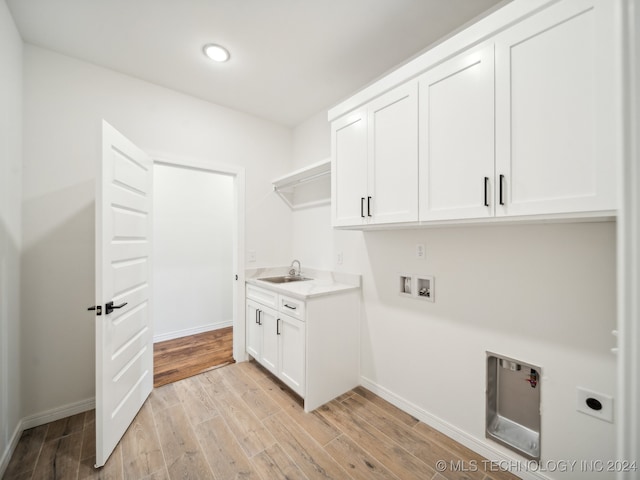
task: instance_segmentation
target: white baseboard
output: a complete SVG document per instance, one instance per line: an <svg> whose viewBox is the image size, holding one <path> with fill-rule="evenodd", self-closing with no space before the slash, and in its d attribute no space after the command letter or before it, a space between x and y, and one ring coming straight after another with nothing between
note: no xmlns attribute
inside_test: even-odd
<svg viewBox="0 0 640 480"><path fill-rule="evenodd" d="M91 398L72 403L36 414L31 415L20 420L7 446L0 459L0 479L4 474L12 455L16 448L22 434L25 430L42 425L95 408L95 398Z"/></svg>
<svg viewBox="0 0 640 480"><path fill-rule="evenodd" d="M527 460L517 457L509 456L506 452L487 443L458 428L412 403L365 377L361 376L361 385L417 419L451 438L489 460L495 462L500 466L513 466L512 473L524 480L553 480L532 468L527 468L531 463Z"/></svg>
<svg viewBox="0 0 640 480"><path fill-rule="evenodd" d="M5 449L0 458L0 478L3 478L9 463L12 455L16 448L21 435L24 430L23 426L23 422L24 421L20 420L17 425Z"/></svg>
<svg viewBox="0 0 640 480"><path fill-rule="evenodd" d="M90 398L51 409L37 414L31 415L22 419L22 430L24 430L45 424L95 408L95 397Z"/></svg>
<svg viewBox="0 0 640 480"><path fill-rule="evenodd" d="M180 330L154 335L153 341L156 343L174 339L206 332L233 326L233 320L228 321L204 325L187 329Z"/></svg>

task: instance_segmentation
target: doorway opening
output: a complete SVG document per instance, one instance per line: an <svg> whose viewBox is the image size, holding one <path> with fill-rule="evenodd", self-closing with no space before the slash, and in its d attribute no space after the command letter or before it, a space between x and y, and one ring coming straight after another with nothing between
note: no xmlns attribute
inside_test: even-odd
<svg viewBox="0 0 640 480"><path fill-rule="evenodd" d="M238 311L239 259L239 232L242 221L243 172L227 166L202 164L197 162L154 159L153 219L154 241L153 257L154 321L154 388L169 383L232 363L235 359L236 344L244 340L244 328L238 328Z"/></svg>
<svg viewBox="0 0 640 480"><path fill-rule="evenodd" d="M235 362L232 355L233 333L233 327L229 326L200 333L176 338L169 340L154 343L154 376L153 387L157 388L204 372L226 366Z"/></svg>

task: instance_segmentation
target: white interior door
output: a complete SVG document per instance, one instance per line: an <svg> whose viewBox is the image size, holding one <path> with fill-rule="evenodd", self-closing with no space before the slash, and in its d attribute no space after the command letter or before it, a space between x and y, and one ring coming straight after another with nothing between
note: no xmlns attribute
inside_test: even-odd
<svg viewBox="0 0 640 480"><path fill-rule="evenodd" d="M151 318L151 244L152 222L151 216L153 171L151 158L108 124L103 122L103 140L102 163L98 170L96 201L96 304L102 308L96 317L96 467L103 466L151 391L153 384L153 340ZM113 302L115 310L108 309L108 302Z"/></svg>

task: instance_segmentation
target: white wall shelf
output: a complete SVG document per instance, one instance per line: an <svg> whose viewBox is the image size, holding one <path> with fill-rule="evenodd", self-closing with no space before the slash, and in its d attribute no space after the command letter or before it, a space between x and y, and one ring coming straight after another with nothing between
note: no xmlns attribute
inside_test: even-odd
<svg viewBox="0 0 640 480"><path fill-rule="evenodd" d="M290 208L296 210L330 203L330 185L331 163L330 159L326 159L310 165L273 180L272 182L274 190L285 202Z"/></svg>

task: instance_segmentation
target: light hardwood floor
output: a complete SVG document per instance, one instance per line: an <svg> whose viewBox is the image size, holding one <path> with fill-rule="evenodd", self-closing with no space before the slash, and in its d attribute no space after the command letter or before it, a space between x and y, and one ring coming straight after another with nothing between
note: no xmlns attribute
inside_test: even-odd
<svg viewBox="0 0 640 480"><path fill-rule="evenodd" d="M95 457L95 422L93 410L25 431L22 436L4 477L11 480L44 479L129 479L142 480L191 479L302 479L369 480L373 479L460 480L510 480L518 477L505 472L493 472L481 457L361 387L345 394L312 413L304 413L300 399L255 362L243 362L207 372L155 389L104 467L98 471L92 468ZM439 459L447 465L446 471L436 473L436 463Z"/></svg>
<svg viewBox="0 0 640 480"><path fill-rule="evenodd" d="M210 369L233 363L233 326L183 337L154 344L154 388L170 383L204 372Z"/></svg>

